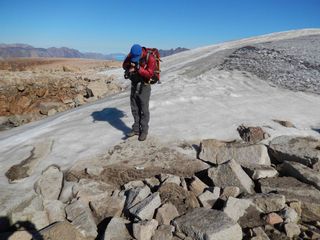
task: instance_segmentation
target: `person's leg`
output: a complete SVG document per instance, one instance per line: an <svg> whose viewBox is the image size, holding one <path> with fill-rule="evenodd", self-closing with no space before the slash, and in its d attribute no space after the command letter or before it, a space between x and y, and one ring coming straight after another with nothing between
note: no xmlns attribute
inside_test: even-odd
<svg viewBox="0 0 320 240"><path fill-rule="evenodd" d="M131 111L134 119L134 123L132 126L132 128L133 132L139 134L140 132L140 117L139 100L138 95L136 91L137 89L137 84L132 84L131 87L130 101Z"/></svg>
<svg viewBox="0 0 320 240"><path fill-rule="evenodd" d="M150 116L149 109L149 103L151 92L151 86L148 84L142 84L142 86L139 96L138 94L139 99L141 114L140 119L141 131L140 136L145 139L148 133Z"/></svg>

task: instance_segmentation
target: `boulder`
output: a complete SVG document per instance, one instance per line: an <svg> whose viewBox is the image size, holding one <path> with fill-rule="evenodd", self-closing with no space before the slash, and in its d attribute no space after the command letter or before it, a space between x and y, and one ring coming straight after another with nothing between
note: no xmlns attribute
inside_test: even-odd
<svg viewBox="0 0 320 240"><path fill-rule="evenodd" d="M269 165L249 165L247 166L243 166L243 167L245 171L253 180L257 180L263 178L271 177L275 177L278 176L278 171Z"/></svg>
<svg viewBox="0 0 320 240"><path fill-rule="evenodd" d="M152 240L172 240L173 237L174 227L170 225L160 225L153 235Z"/></svg>
<svg viewBox="0 0 320 240"><path fill-rule="evenodd" d="M128 229L129 227L130 221L126 220L122 218L117 217L113 217L107 226L107 227L104 234L103 240L131 240L132 238L129 233Z"/></svg>
<svg viewBox="0 0 320 240"><path fill-rule="evenodd" d="M126 192L126 197L127 195L125 206L126 209L129 209L146 198L151 194L150 188L147 186L142 186L144 187L140 187L132 188Z"/></svg>
<svg viewBox="0 0 320 240"><path fill-rule="evenodd" d="M144 220L148 220L152 219L155 211L161 205L161 201L160 196L158 192L152 194L151 195L133 207L129 209L129 211L131 214L139 219Z"/></svg>
<svg viewBox="0 0 320 240"><path fill-rule="evenodd" d="M246 142L253 143L257 143L261 141L270 137L270 135L264 131L261 127L247 127L243 125L240 125L237 129L238 132L241 138Z"/></svg>
<svg viewBox="0 0 320 240"><path fill-rule="evenodd" d="M270 240L266 233L264 231L261 227L256 227L258 228L253 228L252 230L254 234L254 237L251 238L251 240Z"/></svg>
<svg viewBox="0 0 320 240"><path fill-rule="evenodd" d="M242 240L242 230L238 223L237 223L223 212L211 209L199 208L195 208L184 215L174 220L174 224L176 228L176 230L185 234L195 240L226 240L224 239L233 240Z"/></svg>
<svg viewBox="0 0 320 240"><path fill-rule="evenodd" d="M284 225L284 229L286 233L286 234L289 238L293 238L294 236L298 236L301 232L300 228L299 227L296 223L287 223Z"/></svg>
<svg viewBox="0 0 320 240"><path fill-rule="evenodd" d="M319 190L320 190L320 173L302 164L295 162L291 162L285 161L281 166L281 173L286 176L290 176L295 178L305 183L312 185Z"/></svg>
<svg viewBox="0 0 320 240"><path fill-rule="evenodd" d="M195 176L193 176L191 180L191 182L189 186L190 191L191 191L197 196L198 196L204 192L204 190L208 188L209 187L198 178Z"/></svg>
<svg viewBox="0 0 320 240"><path fill-rule="evenodd" d="M264 213L254 204L252 199L241 199L230 197L229 197L223 210L224 213L229 217L235 221L239 223L242 228L250 228L254 227L261 226L263 225L263 221L261 217Z"/></svg>
<svg viewBox="0 0 320 240"><path fill-rule="evenodd" d="M158 226L158 224L157 220L153 219L152 219L148 221L143 221L136 223L133 224L133 236L138 240L151 240L151 239L155 232Z"/></svg>
<svg viewBox="0 0 320 240"><path fill-rule="evenodd" d="M74 182L64 181L62 190L59 197L59 201L60 201L64 203L68 203L74 198L73 191L74 186L75 188L76 183Z"/></svg>
<svg viewBox="0 0 320 240"><path fill-rule="evenodd" d="M43 199L48 200L57 200L59 197L62 188L63 178L63 174L60 170L59 167L52 165L42 172L42 174L35 184L35 191L42 196Z"/></svg>
<svg viewBox="0 0 320 240"><path fill-rule="evenodd" d="M298 214L295 210L295 209L289 207L285 207L280 213L280 215L284 220L285 223L296 223L298 222L300 218Z"/></svg>
<svg viewBox="0 0 320 240"><path fill-rule="evenodd" d="M247 192L245 193L253 194L254 192L254 183L241 167L235 160L231 160L223 164L217 166L219 167L213 167L208 169L208 176L213 182L215 186L221 187L234 186L239 187L242 192Z"/></svg>
<svg viewBox="0 0 320 240"><path fill-rule="evenodd" d="M160 225L170 225L171 220L172 220L179 216L179 214L176 208L173 204L169 203L166 203L158 209L156 215L156 219Z"/></svg>
<svg viewBox="0 0 320 240"><path fill-rule="evenodd" d="M55 222L64 221L66 217L65 210L65 204L58 200L45 200L44 203L44 208L47 213L49 222L51 224Z"/></svg>
<svg viewBox="0 0 320 240"><path fill-rule="evenodd" d="M235 197L239 196L239 195L241 192L239 187L232 186L228 186L224 188L220 197L221 199L226 200L230 197Z"/></svg>
<svg viewBox="0 0 320 240"><path fill-rule="evenodd" d="M265 165L269 165L271 164L270 160L266 146L260 144L252 145L237 143L228 143L213 139L208 139L202 141L200 145L201 150L199 154L199 159L216 164L221 164L233 159L240 164L246 165L250 165L254 164L257 165L261 164Z"/></svg>
<svg viewBox="0 0 320 240"><path fill-rule="evenodd" d="M61 221L63 222L58 222L54 223L47 227L41 230L39 233L42 237L41 239L46 240L71 240L69 239L76 240L86 240L89 238L85 238L72 224L67 221Z"/></svg>
<svg viewBox="0 0 320 240"><path fill-rule="evenodd" d="M106 194L98 198L96 198L89 202L89 205L94 215L98 220L100 223L103 219L111 217L120 217L123 211L125 202L126 201L126 197L121 195L118 191L115 191L112 195Z"/></svg>
<svg viewBox="0 0 320 240"><path fill-rule="evenodd" d="M131 181L125 184L124 184L123 188L124 190L128 190L134 188L140 187L144 187L146 185L142 182L144 181L138 180L134 180L136 181Z"/></svg>
<svg viewBox="0 0 320 240"><path fill-rule="evenodd" d="M40 112L40 113L44 115L48 115L48 112L53 109L58 112L60 107L62 107L62 103L56 102L41 102L39 106Z"/></svg>
<svg viewBox="0 0 320 240"><path fill-rule="evenodd" d="M316 221L320 219L320 191L312 186L303 183L291 177L280 177L276 178L270 178L260 179L259 182L261 186L261 191L264 193L268 193L276 191L277 193L285 196L287 202L300 201L301 203L302 216L302 220L307 222L310 221Z"/></svg>
<svg viewBox="0 0 320 240"><path fill-rule="evenodd" d="M81 201L77 200L76 200L65 208L67 216L67 219L70 220L73 225L86 237L90 237L95 238L98 234L96 225L90 209L89 206L85 205Z"/></svg>
<svg viewBox="0 0 320 240"><path fill-rule="evenodd" d="M264 213L277 212L285 208L286 204L286 199L284 195L282 195L274 193L266 193L264 194L257 194L251 197L250 199L252 199L254 204L261 209Z"/></svg>
<svg viewBox="0 0 320 240"><path fill-rule="evenodd" d="M214 205L215 203L218 199L220 195L220 188L218 187L214 187L212 192L209 190L207 190L198 196L198 199L201 204L201 206L207 208L211 209Z"/></svg>
<svg viewBox="0 0 320 240"><path fill-rule="evenodd" d="M311 166L319 161L320 157L320 150L316 148L320 145L320 140L315 139L308 137L283 136L282 136L280 136L275 138L270 142L269 146L270 152L275 159L280 162L289 161L299 162L300 163L307 166Z"/></svg>

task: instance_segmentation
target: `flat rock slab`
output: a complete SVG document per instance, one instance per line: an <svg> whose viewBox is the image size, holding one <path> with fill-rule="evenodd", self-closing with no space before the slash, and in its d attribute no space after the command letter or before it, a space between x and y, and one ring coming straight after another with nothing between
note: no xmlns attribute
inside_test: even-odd
<svg viewBox="0 0 320 240"><path fill-rule="evenodd" d="M153 218L154 213L156 209L160 207L161 203L160 195L157 191L156 193L154 193L130 209L129 210L130 213L136 217L142 220L149 220Z"/></svg>
<svg viewBox="0 0 320 240"><path fill-rule="evenodd" d="M208 169L208 176L213 182L215 186L221 187L223 188L229 186L234 186L239 187L242 192L247 192L245 193L253 194L254 192L254 183L241 167L235 160L230 160L230 161L212 168Z"/></svg>
<svg viewBox="0 0 320 240"><path fill-rule="evenodd" d="M262 178L273 177L279 176L277 170L272 167L268 165L245 165L247 166L243 166L243 167L245 171L253 180L257 180Z"/></svg>
<svg viewBox="0 0 320 240"><path fill-rule="evenodd" d="M234 221L223 212L211 209L197 208L190 211L186 214L174 220L174 224L178 231L182 232L193 239L198 240L226 240L224 239L233 240L242 240L242 230L239 224Z"/></svg>
<svg viewBox="0 0 320 240"><path fill-rule="evenodd" d="M276 191L277 193L285 196L287 202L296 201L301 201L302 217L301 215L303 221L318 221L320 218L320 191L313 187L307 184L301 182L294 178L290 177L279 177L277 178L272 178L260 179L259 181L261 188L262 193L268 193Z"/></svg>
<svg viewBox="0 0 320 240"><path fill-rule="evenodd" d="M267 147L261 144L257 144L253 145L243 144L235 142L233 143L229 143L213 139L206 139L201 142L201 150L199 156L200 159L215 164L221 164L233 159L242 165L260 164L267 165L271 165L270 159L268 153Z"/></svg>
<svg viewBox="0 0 320 240"><path fill-rule="evenodd" d="M320 150L319 148L320 144L320 140L315 139L308 137L281 136L275 138L270 142L269 147L271 153L279 162L290 161L298 162L305 165L311 166L319 161L320 157Z"/></svg>

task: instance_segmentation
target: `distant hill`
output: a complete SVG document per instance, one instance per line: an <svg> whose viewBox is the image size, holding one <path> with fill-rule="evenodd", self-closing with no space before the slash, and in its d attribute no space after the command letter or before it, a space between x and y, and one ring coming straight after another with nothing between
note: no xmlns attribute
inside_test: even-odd
<svg viewBox="0 0 320 240"><path fill-rule="evenodd" d="M175 49L165 50L160 49L159 52L161 57L164 57L168 56L181 52L188 50L190 49L184 48L179 47Z"/></svg>
<svg viewBox="0 0 320 240"><path fill-rule="evenodd" d="M123 61L127 54L119 53L105 54L88 52L84 53L72 48L62 47L58 48L54 47L46 48L37 48L27 44L0 44L0 59L3 59L19 57L44 57L51 58L49 57L58 58L82 58L93 59L110 60L114 60ZM190 50L186 48L179 47L175 49L165 50L160 49L159 51L162 58L163 57L178 53L183 51Z"/></svg>

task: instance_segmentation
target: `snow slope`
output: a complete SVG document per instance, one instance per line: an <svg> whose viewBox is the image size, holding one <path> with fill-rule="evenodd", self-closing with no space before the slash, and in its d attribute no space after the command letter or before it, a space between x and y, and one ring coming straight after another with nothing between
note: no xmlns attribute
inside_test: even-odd
<svg viewBox="0 0 320 240"><path fill-rule="evenodd" d="M197 141L206 138L215 138L225 140L239 138L236 129L242 123L255 126L271 126L267 130L272 137L284 134L308 135L319 137L318 133L310 128L320 128L320 95L291 91L270 86L267 82L261 80L247 73L222 71L216 70L212 64L223 57L228 50L250 44L296 37L306 35L320 34L320 29L310 29L268 35L224 43L183 52L163 59L162 72L162 84L153 86L150 104L151 117L150 128L150 134L164 142L187 140ZM64 170L70 167L78 160L94 158L106 152L108 148L122 141L125 132L129 131L132 121L129 104L129 90L85 106L53 116L41 121L25 125L15 129L0 133L0 202L5 203L0 206L0 214L6 210L6 204L13 196L24 195L28 192L39 175L46 167L52 164L57 164ZM33 162L31 176L13 184L8 184L5 174L10 167L29 157L33 147L37 160ZM283 127L273 122L272 119L290 120L296 125L297 129ZM119 82L125 85L129 84L123 77L122 69L107 71L101 74L116 74Z"/></svg>

